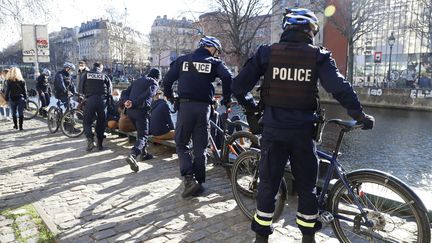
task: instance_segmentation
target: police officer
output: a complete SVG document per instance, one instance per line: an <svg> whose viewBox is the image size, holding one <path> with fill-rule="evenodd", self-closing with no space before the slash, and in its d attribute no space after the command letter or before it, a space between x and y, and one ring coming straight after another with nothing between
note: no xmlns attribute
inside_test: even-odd
<svg viewBox="0 0 432 243"><path fill-rule="evenodd" d="M171 64L170 69L164 78L163 83L165 96L172 102L173 96L172 86L174 81L178 80L178 92L179 104L175 134L176 150L179 157L181 174L184 178L184 190L181 197L196 196L202 193L204 189L201 184L205 182L205 172L206 156L205 152L208 142L208 124L211 110L211 106L215 90L212 83L217 76L222 80L223 96L225 105L229 105L231 98L231 94L230 87L232 79L232 74L224 63L219 58L222 48L220 41L216 37L206 36L200 39L199 48L192 53L187 55L181 56ZM193 146L193 161L188 145L192 136Z"/></svg>
<svg viewBox="0 0 432 243"><path fill-rule="evenodd" d="M54 80L54 87L55 97L65 104L67 107L68 97L72 95L76 93L75 85L74 84L72 80L71 74L75 69L75 65L69 62L65 62L62 70L56 73Z"/></svg>
<svg viewBox="0 0 432 243"><path fill-rule="evenodd" d="M36 91L38 92L39 97L41 101L41 106L39 112L42 116L46 116L47 112L47 107L50 103L51 93L51 88L49 84L49 78L51 75L50 69L44 68L41 74L37 79L36 87Z"/></svg>
<svg viewBox="0 0 432 243"><path fill-rule="evenodd" d="M251 227L256 233L256 242L268 242L268 237L272 232L271 224L275 206L275 196L278 190L286 163L289 159L293 175L295 179L295 189L298 194L298 208L296 218L296 222L303 235L303 242L315 242L314 238L315 232L321 228L321 224L318 220L318 208L316 194L316 187L318 164L313 136L318 104L318 96L317 79L326 91L331 93L336 100L346 108L349 115L364 125L364 129L372 129L374 124L374 118L364 113L357 97L351 86L339 72L330 52L324 48L315 46L313 38L319 31L318 19L312 11L305 9L286 9L282 23L283 31L279 43L261 46L253 57L249 59L242 70L232 83L232 91L246 109L253 113L256 109L251 100L245 99L246 94L253 88L261 76L265 76L261 88L261 100L264 105L264 109L262 121L263 127L260 169L260 181L257 198L257 210Z"/></svg>
<svg viewBox="0 0 432 243"><path fill-rule="evenodd" d="M139 169L136 158L139 154L141 160L148 160L154 158L147 150L149 129L148 127L149 121L148 121L152 98L156 93L159 87L158 82L160 78L160 71L153 67L149 72L147 76L144 76L136 80L122 94L122 98L125 99L124 105L127 110L127 114L137 130L137 139L129 155L126 160L132 170L136 173Z"/></svg>
<svg viewBox="0 0 432 243"><path fill-rule="evenodd" d="M111 93L112 86L111 81L103 72L103 66L99 61L93 64L93 69L82 76L81 84L83 89L82 92L86 98L86 103L84 109L84 132L87 139L87 146L86 151L89 152L95 148L94 137L92 130L92 124L96 114L96 125L95 129L97 140L97 146L99 151L104 149L102 143L103 143L106 119L105 111L108 98Z"/></svg>

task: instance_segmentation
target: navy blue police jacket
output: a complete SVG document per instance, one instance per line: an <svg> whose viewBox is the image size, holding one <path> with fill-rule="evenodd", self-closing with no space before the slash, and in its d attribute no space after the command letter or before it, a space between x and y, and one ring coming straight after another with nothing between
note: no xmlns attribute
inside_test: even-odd
<svg viewBox="0 0 432 243"><path fill-rule="evenodd" d="M132 100L132 109L145 109L150 110L151 103L152 101L152 97L155 96L158 89L159 88L157 80L149 77L143 76L132 83L122 94L121 99L124 100Z"/></svg>
<svg viewBox="0 0 432 243"><path fill-rule="evenodd" d="M202 47L195 50L193 53L181 56L170 64L170 69L164 77L163 82L164 93L166 97L171 98L173 97L173 93L172 86L174 82L178 80L178 98L187 99L209 103L212 103L215 92L212 82L214 82L216 77L220 78L222 82L223 96L224 103L229 103L231 100L231 90L232 74L224 63L218 58L213 57L207 49ZM193 63L198 72L194 71L188 67L189 63Z"/></svg>
<svg viewBox="0 0 432 243"><path fill-rule="evenodd" d="M355 117L362 114L362 108L356 94L353 90L350 84L339 71L334 60L331 55L331 52L324 48L319 48L319 52L317 56L318 68L318 76L321 86L328 92L345 108L350 116ZM261 45L255 55L248 60L239 74L234 79L231 87L233 94L237 97L245 97L249 91L251 91L257 83L261 76L263 76L269 63L270 51L270 45ZM265 128L283 129L304 128L308 128L312 127L317 118L314 111L290 109L268 106L265 105L262 121ZM313 44L313 39L304 33L293 31L283 32L279 43L290 42L302 42L308 44ZM250 104L243 104L242 105L247 106Z"/></svg>
<svg viewBox="0 0 432 243"><path fill-rule="evenodd" d="M174 125L171 117L170 110L169 106L166 100L162 99L157 99L152 102L151 107L151 113L150 117L149 130L150 134L154 135L155 136L159 136L167 133L171 130L174 130Z"/></svg>

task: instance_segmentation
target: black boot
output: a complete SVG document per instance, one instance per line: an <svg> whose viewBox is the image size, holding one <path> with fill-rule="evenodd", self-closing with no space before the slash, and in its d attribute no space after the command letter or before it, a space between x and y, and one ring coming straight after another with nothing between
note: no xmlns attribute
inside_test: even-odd
<svg viewBox="0 0 432 243"><path fill-rule="evenodd" d="M302 241L302 243L313 243L317 242L315 240L315 235L309 235L303 234Z"/></svg>
<svg viewBox="0 0 432 243"><path fill-rule="evenodd" d="M185 176L184 177L184 190L182 194L183 199L184 198L194 195L200 188L200 186L196 181L193 175L187 175Z"/></svg>
<svg viewBox="0 0 432 243"><path fill-rule="evenodd" d="M129 164L132 171L137 172L139 171L139 166L137 165L136 156L136 155L132 153L126 158L126 162Z"/></svg>
<svg viewBox="0 0 432 243"><path fill-rule="evenodd" d="M13 122L14 124L13 128L16 129L18 129L17 117L15 116L11 117L13 118Z"/></svg>
<svg viewBox="0 0 432 243"><path fill-rule="evenodd" d="M261 235L257 233L256 234L256 235L254 243L268 243L268 236Z"/></svg>
<svg viewBox="0 0 432 243"><path fill-rule="evenodd" d="M148 153L146 148L144 148L140 156L140 160L143 161L152 159L155 157L152 154Z"/></svg>
<svg viewBox="0 0 432 243"><path fill-rule="evenodd" d="M97 147L99 151L102 151L104 149L103 144L103 137L101 138L97 138Z"/></svg>
<svg viewBox="0 0 432 243"><path fill-rule="evenodd" d="M198 190L194 193L192 195L193 197L197 197L203 194L205 190L205 189L201 182L198 183L199 187Z"/></svg>
<svg viewBox="0 0 432 243"><path fill-rule="evenodd" d="M20 116L18 119L19 126L19 130L23 130L23 116Z"/></svg>
<svg viewBox="0 0 432 243"><path fill-rule="evenodd" d="M94 138L92 137L88 137L87 140L87 146L86 150L87 152L91 152L96 146L94 140Z"/></svg>

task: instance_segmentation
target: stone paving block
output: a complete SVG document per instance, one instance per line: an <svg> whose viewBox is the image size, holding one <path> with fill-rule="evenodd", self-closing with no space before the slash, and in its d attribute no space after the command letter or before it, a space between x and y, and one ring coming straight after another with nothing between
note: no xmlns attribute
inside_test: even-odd
<svg viewBox="0 0 432 243"><path fill-rule="evenodd" d="M27 230L25 229L35 228L37 227L35 223L32 221L22 221L20 222L15 222L18 224L18 228L21 230Z"/></svg>
<svg viewBox="0 0 432 243"><path fill-rule="evenodd" d="M115 226L114 229L115 230L118 232L128 232L133 230L141 226L141 225L134 221L135 222L131 222L124 224L120 224Z"/></svg>
<svg viewBox="0 0 432 243"><path fill-rule="evenodd" d="M22 237L25 238L27 238L38 235L39 234L39 230L38 232L37 228L30 228L32 229L25 230L20 232Z"/></svg>
<svg viewBox="0 0 432 243"><path fill-rule="evenodd" d="M112 229L108 229L106 230L100 231L93 234L91 237L96 240L100 240L108 238L116 234L116 231Z"/></svg>
<svg viewBox="0 0 432 243"><path fill-rule="evenodd" d="M161 237L154 238L147 240L144 241L144 243L163 243L168 241L169 239L164 236L159 236Z"/></svg>
<svg viewBox="0 0 432 243"><path fill-rule="evenodd" d="M192 232L189 234L185 236L184 241L189 242L194 242L202 239L208 236L210 233L204 230L200 230Z"/></svg>
<svg viewBox="0 0 432 243"><path fill-rule="evenodd" d="M11 225L13 224L14 220L12 219L3 219L5 220L0 220L0 227Z"/></svg>
<svg viewBox="0 0 432 243"><path fill-rule="evenodd" d="M12 242L16 241L14 240L16 239L14 234L0 234L0 242L5 243Z"/></svg>

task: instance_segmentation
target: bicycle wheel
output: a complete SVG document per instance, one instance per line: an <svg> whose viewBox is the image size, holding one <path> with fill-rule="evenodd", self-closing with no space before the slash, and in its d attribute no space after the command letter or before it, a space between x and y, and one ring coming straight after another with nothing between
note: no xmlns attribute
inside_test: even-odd
<svg viewBox="0 0 432 243"><path fill-rule="evenodd" d="M57 132L60 122L60 113L59 109L53 106L51 107L50 107L48 111L47 118L48 128L51 133L53 133Z"/></svg>
<svg viewBox="0 0 432 243"><path fill-rule="evenodd" d="M242 153L237 159L232 168L232 173L231 182L234 198L241 211L251 220L253 218L256 211L256 198L259 181L259 172L258 165L260 158L260 150L250 150ZM287 188L285 180L282 178L281 186L276 196L277 198L275 205L275 210L273 218L273 221L277 221L281 215L283 211L287 194Z"/></svg>
<svg viewBox="0 0 432 243"><path fill-rule="evenodd" d="M62 116L62 117L60 125L61 127L62 132L68 137L75 138L75 137L79 137L84 132L83 125L83 114L81 110L73 109L68 111Z"/></svg>
<svg viewBox="0 0 432 243"><path fill-rule="evenodd" d="M259 148L259 141L258 137L249 132L241 131L232 134L227 140L226 145L223 149L222 160L224 167L225 167L228 178L231 178L231 173L232 167L234 163L237 158L242 152L250 150L250 148Z"/></svg>
<svg viewBox="0 0 432 243"><path fill-rule="evenodd" d="M39 108L39 107L36 102L32 101L33 100L28 100L25 107L24 112L24 118L25 120L29 120L33 118L38 114Z"/></svg>
<svg viewBox="0 0 432 243"><path fill-rule="evenodd" d="M404 183L398 179L392 176L382 172L373 170L358 170L347 175L346 177L350 187L354 194L350 194L340 179L334 186L330 194L328 208L335 218L332 222L333 229L338 239L343 242L430 242L431 237L429 220L427 215L427 211L418 196ZM353 199L354 195L357 197L365 215L361 214ZM363 216L366 216L370 225L366 224Z"/></svg>

